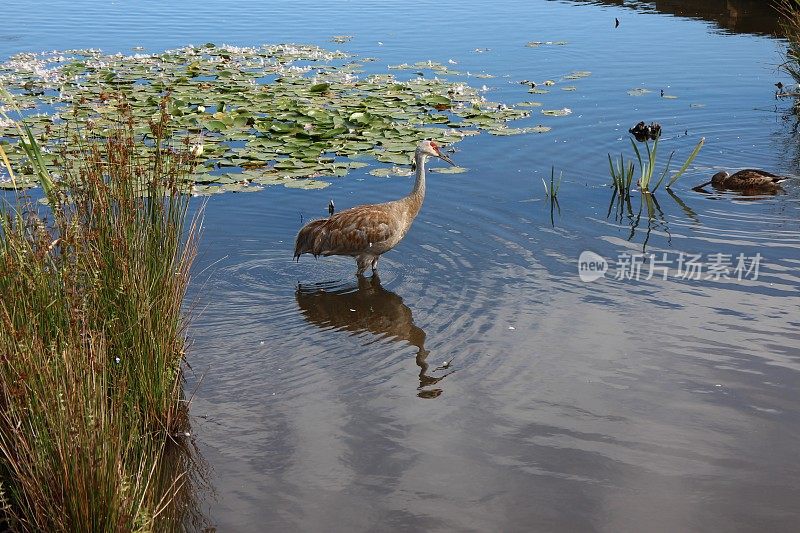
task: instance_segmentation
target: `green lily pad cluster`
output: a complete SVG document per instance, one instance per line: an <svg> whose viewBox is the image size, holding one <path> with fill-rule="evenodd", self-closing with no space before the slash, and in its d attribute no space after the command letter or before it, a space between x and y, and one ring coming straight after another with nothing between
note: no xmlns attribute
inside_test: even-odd
<svg viewBox="0 0 800 533"><path fill-rule="evenodd" d="M387 67L391 70L412 70L419 71L418 74L424 74L423 70L429 70L438 75L461 75L462 73L452 69L441 63L429 60L427 61L420 61L413 64L404 63L396 65L390 65Z"/></svg>
<svg viewBox="0 0 800 533"><path fill-rule="evenodd" d="M528 92L532 94L546 94L551 91L541 86L550 87L556 86L559 82L552 79L548 79L541 82L537 82L525 79L520 81L520 84L529 86ZM568 74L561 76L559 81L571 81L583 79L589 77L592 73L589 71L573 71ZM564 91L572 92L577 90L577 86L573 85L567 85L559 87Z"/></svg>
<svg viewBox="0 0 800 533"><path fill-rule="evenodd" d="M176 149L190 150L198 162L192 177L194 194L249 190L271 185L307 188L327 187L325 180L345 176L349 171L369 165L360 159L367 157L392 166L406 166L419 140L430 136L447 145L483 131L496 135L539 133L549 130L543 126L510 128L507 123L530 116L529 110L485 100L481 91L466 84L438 77L460 75L443 64L430 61L394 66L389 69L432 71L435 77L413 76L405 80L388 73L365 73L365 64L371 61L312 46L286 44L244 48L207 43L153 54L109 55L97 50L74 50L36 54L18 54L0 66L0 85L13 93L13 102L0 101L7 114L12 105L24 111L25 119L43 146L47 163L57 170L58 153L77 131L85 138L103 138L118 125L121 102L130 107L137 133L146 143L152 140L150 121L157 119L162 98L169 94L170 138ZM32 171L26 176L26 159L16 144L18 133L14 123L0 118L0 143L19 172L21 185L35 185Z"/></svg>

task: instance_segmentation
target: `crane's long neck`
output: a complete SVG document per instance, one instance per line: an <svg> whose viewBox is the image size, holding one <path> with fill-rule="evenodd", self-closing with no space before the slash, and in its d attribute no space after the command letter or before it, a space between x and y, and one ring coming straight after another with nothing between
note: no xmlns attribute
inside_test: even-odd
<svg viewBox="0 0 800 533"><path fill-rule="evenodd" d="M416 175L416 179L413 190L404 200L406 208L407 220L406 224L409 226L420 210L425 196L425 164L427 156L419 151L415 153Z"/></svg>
<svg viewBox="0 0 800 533"><path fill-rule="evenodd" d="M425 194L425 181L426 177L425 166L427 156L423 153L419 151L415 153L416 179L414 187L411 194L413 196L417 195L422 199Z"/></svg>

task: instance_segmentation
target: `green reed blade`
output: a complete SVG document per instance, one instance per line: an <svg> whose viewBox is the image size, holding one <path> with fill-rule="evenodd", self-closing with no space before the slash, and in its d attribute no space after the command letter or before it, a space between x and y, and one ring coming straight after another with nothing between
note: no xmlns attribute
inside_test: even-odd
<svg viewBox="0 0 800 533"><path fill-rule="evenodd" d="M675 175L672 176L672 177L666 186L666 188L670 188L677 180L688 168L689 166L696 157L704 144L706 138L702 137L699 141L690 155L682 166Z"/></svg>

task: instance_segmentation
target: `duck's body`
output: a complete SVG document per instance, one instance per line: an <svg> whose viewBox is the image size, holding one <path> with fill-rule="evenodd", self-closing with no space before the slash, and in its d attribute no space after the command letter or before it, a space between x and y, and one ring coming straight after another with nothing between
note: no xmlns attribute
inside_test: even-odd
<svg viewBox="0 0 800 533"><path fill-rule="evenodd" d="M781 189L780 183L787 180L787 177L773 174L762 170L754 169L744 169L733 174L723 171L717 173L713 175L711 181L705 183L696 187L695 190L699 190L709 184L718 189L723 189L752 192L774 193Z"/></svg>
<svg viewBox="0 0 800 533"><path fill-rule="evenodd" d="M780 183L787 180L788 178L770 173L762 170L752 169L743 169L731 175L724 171L716 173L712 178L712 186L721 188L734 189L742 189L764 187L776 187Z"/></svg>
<svg viewBox="0 0 800 533"><path fill-rule="evenodd" d="M407 233L420 210L425 196L425 162L429 156L435 156L453 164L449 157L442 154L437 144L432 141L422 141L415 152L416 180L412 192L404 198L384 203L358 206L336 213L326 219L312 221L303 227L297 235L294 256L298 261L301 254L310 253L316 256L344 255L355 257L358 269L357 274L362 275L370 265L373 271L377 270L378 259L384 253L396 246Z"/></svg>

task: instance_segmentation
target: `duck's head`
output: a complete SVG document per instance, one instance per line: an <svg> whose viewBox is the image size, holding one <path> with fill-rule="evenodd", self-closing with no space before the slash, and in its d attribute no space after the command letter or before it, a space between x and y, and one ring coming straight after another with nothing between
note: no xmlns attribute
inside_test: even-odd
<svg viewBox="0 0 800 533"><path fill-rule="evenodd" d="M719 171L721 172L718 172L712 176L711 184L714 185L720 184L722 183L730 176L728 172L724 171Z"/></svg>

